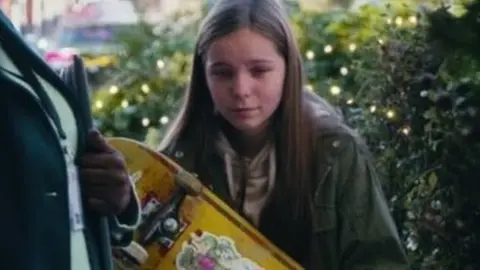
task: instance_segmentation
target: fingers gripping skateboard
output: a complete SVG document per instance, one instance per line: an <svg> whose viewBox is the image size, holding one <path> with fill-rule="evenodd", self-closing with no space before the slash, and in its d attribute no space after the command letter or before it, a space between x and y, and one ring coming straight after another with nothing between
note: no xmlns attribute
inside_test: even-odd
<svg viewBox="0 0 480 270"><path fill-rule="evenodd" d="M149 256L147 251L139 244L136 242L132 242L126 247L122 247L121 250L124 256L123 264L121 265L117 265L117 269L122 270L138 269L138 268L146 262Z"/></svg>

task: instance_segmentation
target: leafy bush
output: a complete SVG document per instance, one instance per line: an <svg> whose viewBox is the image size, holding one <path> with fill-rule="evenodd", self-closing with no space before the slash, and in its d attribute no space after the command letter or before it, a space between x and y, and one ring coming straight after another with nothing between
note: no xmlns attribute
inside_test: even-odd
<svg viewBox="0 0 480 270"><path fill-rule="evenodd" d="M480 44L480 22L470 18L479 18L480 2L469 7L465 14L457 18L444 8L429 12L421 19L415 31L396 28L386 29L388 38L382 46L375 42L363 48L363 59L356 66L360 94L362 98L360 102L366 109L374 100L377 110L373 113L367 113L362 117L364 125L361 129L378 157L377 164L387 180L386 188L391 201L392 210L411 257L414 269L478 269L480 265L478 256L480 249L480 201L475 194L480 187L477 167L480 162L480 119L478 113L480 106L480 56L476 49ZM383 117L385 111L391 113Z"/></svg>
<svg viewBox="0 0 480 270"><path fill-rule="evenodd" d="M196 20L184 20L191 17L178 15L172 18L172 22L160 27L153 28L146 24L140 24L134 34L124 38L125 52L120 57L119 72L95 91L93 109L96 120L96 124L105 134L110 135L130 137L142 141L149 127L161 127L168 123L169 117L177 108L189 75L196 29Z"/></svg>

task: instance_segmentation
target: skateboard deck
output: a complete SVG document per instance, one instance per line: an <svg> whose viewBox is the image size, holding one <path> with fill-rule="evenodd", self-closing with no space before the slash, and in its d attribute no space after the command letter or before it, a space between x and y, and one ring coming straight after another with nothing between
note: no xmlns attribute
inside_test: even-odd
<svg viewBox="0 0 480 270"><path fill-rule="evenodd" d="M108 138L109 144L123 154L130 174L141 203L142 220L134 235L134 241L126 248L114 248L113 252L117 270L171 270L175 269L184 270L261 270L304 269L273 244L244 219L201 183L194 175L187 172L167 156L157 152L142 143L125 138Z"/></svg>

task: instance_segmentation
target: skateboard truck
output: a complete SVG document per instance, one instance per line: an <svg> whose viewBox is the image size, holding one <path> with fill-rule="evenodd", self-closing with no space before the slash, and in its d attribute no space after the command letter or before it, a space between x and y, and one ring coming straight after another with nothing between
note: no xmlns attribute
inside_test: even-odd
<svg viewBox="0 0 480 270"><path fill-rule="evenodd" d="M177 236L185 229L186 225L181 222L178 215L178 210L186 195L196 196L200 193L203 186L199 180L193 175L185 171L179 171L175 177L175 181L178 187L178 188L166 203L161 205L155 212L150 215L139 229L140 238L139 243L143 246L151 244L153 242L157 241L167 248L170 248L173 244Z"/></svg>
<svg viewBox="0 0 480 270"><path fill-rule="evenodd" d="M118 258L116 267L120 270L136 270L148 260L148 252L142 248L156 241L167 248L171 247L179 234L185 229L186 225L180 221L178 214L178 210L186 195L196 196L200 193L203 186L199 180L193 175L185 171L180 171L175 177L175 182L178 188L170 199L165 204L161 204L158 209L148 216L139 229L140 238L138 242L132 242L129 246L117 249L115 252Z"/></svg>

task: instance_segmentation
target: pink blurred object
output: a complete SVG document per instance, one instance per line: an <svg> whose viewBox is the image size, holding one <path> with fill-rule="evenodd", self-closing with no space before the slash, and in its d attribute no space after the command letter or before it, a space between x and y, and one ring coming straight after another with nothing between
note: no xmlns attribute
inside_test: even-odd
<svg viewBox="0 0 480 270"><path fill-rule="evenodd" d="M64 48L57 51L50 51L45 53L44 56L45 61L54 68L62 68L67 66L71 64L73 60L73 56L77 54L76 50L72 48Z"/></svg>

